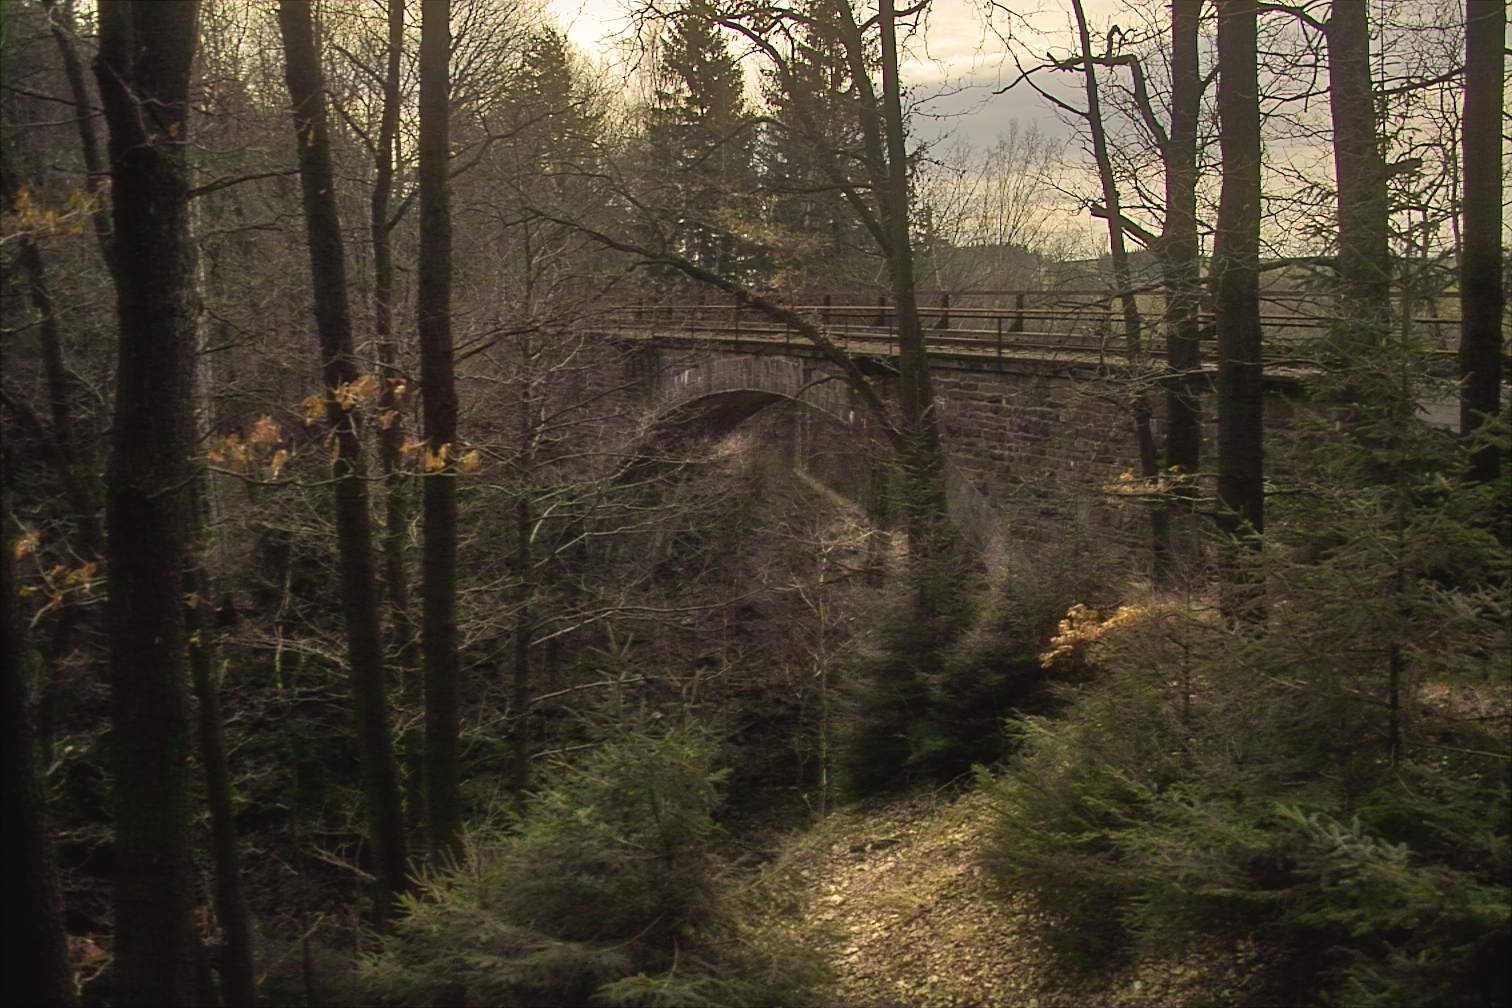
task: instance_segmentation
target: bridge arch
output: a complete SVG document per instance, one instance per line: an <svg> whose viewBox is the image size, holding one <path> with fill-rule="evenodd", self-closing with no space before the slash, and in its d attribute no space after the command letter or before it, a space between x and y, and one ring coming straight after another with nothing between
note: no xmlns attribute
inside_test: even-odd
<svg viewBox="0 0 1512 1008"><path fill-rule="evenodd" d="M649 403L653 419L643 432L632 471L646 476L658 465L678 465L676 458L699 444L720 440L769 409L786 405L793 463L841 497L859 505L881 524L889 524L890 447L867 412L853 404L846 383L821 361L770 354L715 354L689 366L658 369ZM993 550L998 533L998 516L972 480L950 463L946 474L950 510L970 540L983 550Z"/></svg>

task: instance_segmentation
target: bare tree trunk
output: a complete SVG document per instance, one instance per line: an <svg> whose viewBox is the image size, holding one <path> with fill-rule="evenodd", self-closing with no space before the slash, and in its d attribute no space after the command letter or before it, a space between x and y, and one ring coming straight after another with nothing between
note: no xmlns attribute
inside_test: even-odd
<svg viewBox="0 0 1512 1008"><path fill-rule="evenodd" d="M910 230L909 180L896 41L896 17L891 0L880 0L879 9L882 85L881 117L885 146L881 161L886 170L877 194L887 241L886 253L897 325L901 450L899 455L901 503L908 525L910 560L915 578L918 613L927 623L955 616L969 566L961 536L949 517L946 494L946 470L923 327L917 303L914 260Z"/></svg>
<svg viewBox="0 0 1512 1008"><path fill-rule="evenodd" d="M286 58L286 76L294 114L311 269L314 310L326 389L325 413L335 448L332 469L342 602L357 735L361 752L364 797L377 870L375 916L381 924L392 914L394 897L408 888L407 857L399 783L390 727L371 520L356 412L360 375L354 355L342 234L338 215L320 61L309 0L280 0L279 18Z"/></svg>
<svg viewBox="0 0 1512 1008"><path fill-rule="evenodd" d="M1197 139L1202 91L1198 57L1198 33L1203 0L1172 0L1170 125L1164 152L1166 218L1158 246L1166 290L1166 361L1174 375L1165 396L1167 426L1164 463L1172 483L1171 548L1165 567L1157 565L1156 579L1169 584L1185 561L1194 556L1196 544L1193 516L1194 479L1200 470L1203 433L1199 387L1201 377L1200 271L1197 208Z"/></svg>
<svg viewBox="0 0 1512 1008"><path fill-rule="evenodd" d="M87 557L104 556L104 536L97 513L96 488L91 485L90 468L80 463L80 440L73 417L74 403L79 391L65 360L62 336L40 249L31 234L23 234L19 237L18 262L26 281L28 296L37 315L39 342L48 397L50 428L49 435L57 473L83 555Z"/></svg>
<svg viewBox="0 0 1512 1008"><path fill-rule="evenodd" d="M74 0L44 0L44 6L48 9L49 27L59 53L76 111L76 126L79 137L81 153L87 175L85 191L100 201L90 215L98 246L107 265L110 261L112 245L110 212L104 198L109 180L109 168L101 151L94 125L94 110L83 64L77 52Z"/></svg>
<svg viewBox="0 0 1512 1008"><path fill-rule="evenodd" d="M401 108L401 69L404 46L405 0L387 0L387 46L383 84L383 108L376 151L369 224L373 261L374 332L381 382L378 404L381 419L378 432L380 467L384 475L384 527L382 550L390 623L390 637L398 674L401 706L418 705L421 688L418 661L418 629L413 615L407 549L412 508L410 477L403 471L402 456L405 439L404 413L407 390L394 334L395 273L392 234L396 221L392 204L397 168L397 142ZM422 763L423 732L408 730L400 737L408 821L412 829L425 821Z"/></svg>
<svg viewBox="0 0 1512 1008"><path fill-rule="evenodd" d="M214 864L213 896L216 915L224 937L218 960L222 999L227 1008L248 1008L256 1002L250 918L241 877L241 862L235 821L231 771L217 678L213 667L215 655L213 619L210 612L208 581L202 574L196 578L198 601L186 604L186 625L190 632L189 663L198 712L198 750L210 819L211 852Z"/></svg>
<svg viewBox="0 0 1512 1008"><path fill-rule="evenodd" d="M1387 178L1370 67L1369 4L1364 0L1333 0L1327 30L1330 93L1337 196L1339 325L1336 335L1345 354L1380 347L1389 323L1391 280L1388 238Z"/></svg>
<svg viewBox="0 0 1512 1008"><path fill-rule="evenodd" d="M1502 154L1503 87L1506 9L1502 0L1466 0L1466 62L1462 136L1462 246L1460 250L1460 284L1462 303L1462 329L1459 356L1462 380L1460 411L1461 436L1469 437L1501 410L1501 386L1505 369L1503 345ZM1480 445L1472 454L1468 475L1474 482L1494 483L1504 461L1494 445Z"/></svg>
<svg viewBox="0 0 1512 1008"><path fill-rule="evenodd" d="M191 744L183 598L196 517L190 494L196 471L193 408L196 339L193 252L189 228L188 107L199 3L104 0L99 4L100 50L96 70L110 134L119 354L106 509L111 654L113 803L116 836L114 1005L159 1007L191 1004L194 984L193 885L189 843L188 760Z"/></svg>
<svg viewBox="0 0 1512 1008"><path fill-rule="evenodd" d="M1144 361L1141 320L1136 297L1133 293L1126 246L1120 194L1114 174L1102 114L1096 68L1082 0L1071 0L1077 24L1088 109L1087 117L1107 218L1115 289L1118 293L1122 313L1127 358L1138 380L1143 380ZM1133 422L1142 478L1152 485L1159 475L1159 459L1152 428L1152 409L1147 392L1139 388L1133 395ZM1168 516L1163 503L1154 502L1149 510L1153 568L1161 571L1168 566L1169 544Z"/></svg>
<svg viewBox="0 0 1512 1008"><path fill-rule="evenodd" d="M420 237L417 276L417 325L420 344L424 434L426 447L422 532L422 649L425 673L426 727L425 758L427 804L432 854L442 864L461 856L458 766L458 667L456 615L457 546L456 470L451 457L456 450L458 410L450 312L452 274L449 190L449 0L422 0L419 166Z"/></svg>
<svg viewBox="0 0 1512 1008"><path fill-rule="evenodd" d="M414 627L409 610L409 589L404 547L409 514L405 479L400 470L404 432L402 417L403 381L393 329L395 275L392 245L392 201L396 171L396 148L401 107L400 72L404 38L404 0L388 0L388 46L385 64L383 110L378 140L369 225L374 264L373 296L375 337L382 381L378 403L382 418L379 431L380 457L385 479L385 518L384 563L394 630L401 654L407 651Z"/></svg>
<svg viewBox="0 0 1512 1008"><path fill-rule="evenodd" d="M530 737L529 696L532 677L531 652L532 636L535 628L531 603L533 595L531 533L535 521L527 487L522 487L515 506L515 559L519 581L516 592L512 636L512 674L511 713L514 719L513 762L511 788L518 804L522 804L530 782Z"/></svg>
<svg viewBox="0 0 1512 1008"><path fill-rule="evenodd" d="M1257 61L1257 0L1217 0L1218 14L1219 107L1222 161L1222 181L1213 257L1213 281L1219 364L1217 387L1219 430L1218 463L1219 527L1230 536L1256 536L1264 531L1263 406L1261 335L1258 288L1261 209L1261 145Z"/></svg>
<svg viewBox="0 0 1512 1008"><path fill-rule="evenodd" d="M7 939L0 947L0 965L12 1003L52 1008L72 1004L72 980L66 957L56 866L46 826L47 809L38 774L23 631L16 614L17 587L12 541L7 537L0 545L0 604L3 608L3 623L0 627L0 761L0 804L7 812L0 820L0 840L4 843L3 878L7 895ZM10 461L4 458L0 481L10 482ZM8 506L0 515L4 529L13 528Z"/></svg>
<svg viewBox="0 0 1512 1008"><path fill-rule="evenodd" d="M532 540L535 524L535 512L532 483L536 475L537 404L532 375L525 371L521 376L521 387L518 403L519 458L515 468L519 483L514 512L514 567L518 581L514 600L515 606L512 634L512 682L511 711L514 721L512 789L517 805L523 806L530 779L530 736L529 697L532 679L531 645L535 629L532 605L535 591ZM527 334L522 336L521 359L524 364L532 359L532 338Z"/></svg>

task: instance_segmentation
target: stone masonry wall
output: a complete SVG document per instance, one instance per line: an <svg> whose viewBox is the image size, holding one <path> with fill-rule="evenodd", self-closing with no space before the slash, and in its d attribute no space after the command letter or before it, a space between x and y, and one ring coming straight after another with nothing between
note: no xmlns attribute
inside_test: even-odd
<svg viewBox="0 0 1512 1008"><path fill-rule="evenodd" d="M1074 529L1108 543L1132 546L1143 541L1147 527L1144 507L1104 491L1124 473L1138 470L1138 456L1128 404L1130 390L1115 379L1098 377L1092 369L1039 360L939 356L932 371L944 442L952 463L952 507L975 538L1055 541ZM819 468L840 466L804 446L823 440L831 459L841 453L886 455L885 447L873 432L869 449L863 411L842 408L842 383L810 384L833 371L828 362L795 346L776 349L756 347L738 353L715 347L671 353L663 361L651 398L668 405L682 393L710 394L726 388L759 386L786 395L798 394L825 415L821 418L801 409L792 426L798 457ZM1285 425L1291 410L1283 395L1267 395L1267 426ZM853 458L834 473L837 491L858 484ZM854 431L844 446L822 430L849 416ZM1156 396L1158 437L1161 398Z"/></svg>

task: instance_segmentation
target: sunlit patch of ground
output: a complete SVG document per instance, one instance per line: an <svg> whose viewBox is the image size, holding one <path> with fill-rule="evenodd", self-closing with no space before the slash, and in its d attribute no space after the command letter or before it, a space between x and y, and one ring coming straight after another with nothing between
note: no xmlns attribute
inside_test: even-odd
<svg viewBox="0 0 1512 1008"><path fill-rule="evenodd" d="M1058 975L1040 939L1053 924L1024 900L998 897L978 860L993 816L983 796L969 795L957 799L915 798L884 806L842 810L787 842L768 878L774 894L759 928L825 956L835 977L823 1003L841 1008L944 1008L950 1006L1149 1008L1156 1006L1216 1006L1232 1000L1244 973L1240 963L1207 957L1184 961L1150 961L1071 987Z"/></svg>

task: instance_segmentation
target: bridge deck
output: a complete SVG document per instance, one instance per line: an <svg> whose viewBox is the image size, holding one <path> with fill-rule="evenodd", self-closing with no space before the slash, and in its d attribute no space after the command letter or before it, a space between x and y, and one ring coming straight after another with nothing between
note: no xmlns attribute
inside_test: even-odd
<svg viewBox="0 0 1512 1008"><path fill-rule="evenodd" d="M996 340L995 335L956 331L956 335L942 336L932 332L926 335L926 352L935 360L971 369L994 366L1033 365L1063 369L1101 369L1113 364L1128 364L1128 356L1121 346L1076 345L1061 339L1061 334L1013 333L1014 339ZM648 326L615 327L610 331L615 338L663 344L720 349L737 353L783 353L816 356L820 352L800 334L780 326L744 325L738 328L698 327L661 328ZM868 333L841 330L828 332L838 347L853 357L888 360L897 356L896 334L886 329ZM1266 380L1292 383L1317 372L1315 366L1291 358L1270 357L1265 360ZM1158 369L1163 365L1164 353L1148 352L1144 358L1148 366ZM1215 374L1218 363L1206 359L1202 371ZM1036 341L1036 335L1056 338Z"/></svg>
<svg viewBox="0 0 1512 1008"><path fill-rule="evenodd" d="M1106 295L1097 303L1070 303L1058 292L1041 292L1035 296L1059 301L1046 306L1029 306L1021 294L1013 307L973 307L945 304L921 310L930 355L982 360L1050 361L1060 365L1095 366L1128 362L1131 356L1152 362L1164 356L1161 314L1144 309L1144 346L1135 345L1133 355L1123 332L1123 316L1108 304ZM660 304L627 306L609 313L605 320L615 331L636 338L758 347L807 345L802 335L756 311L725 305ZM814 321L846 352L875 357L896 356L896 310L886 305L801 304L784 306ZM1268 370L1278 373L1316 356L1318 342L1332 324L1318 306L1291 306L1288 310L1263 314L1264 354ZM1413 318L1414 334L1426 354L1454 354L1450 331L1458 328L1458 318ZM1203 314L1205 344L1212 342L1211 314Z"/></svg>

